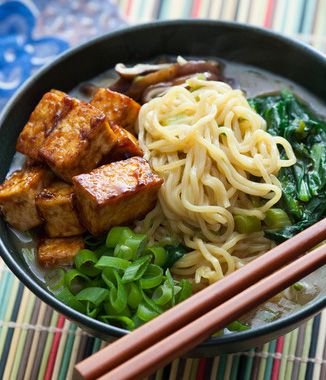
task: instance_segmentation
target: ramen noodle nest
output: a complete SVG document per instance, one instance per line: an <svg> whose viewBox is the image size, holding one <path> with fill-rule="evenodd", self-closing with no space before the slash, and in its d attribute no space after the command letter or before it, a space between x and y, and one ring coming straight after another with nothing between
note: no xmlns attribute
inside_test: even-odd
<svg viewBox="0 0 326 380"><path fill-rule="evenodd" d="M159 192L159 201L155 209L147 215L145 219L138 224L138 229L146 231L153 241L163 235L174 234L191 250L173 266L173 273L178 276L192 278L197 283L215 282L265 252L273 246L272 241L266 238L263 231L251 233L238 233L235 229L235 219L237 215L254 216L263 221L266 212L281 199L282 191L277 176L280 169L294 164L296 159L290 144L283 137L273 136L266 131L266 122L249 105L243 93L222 82L200 80L199 77L190 79L183 85L171 87L163 96L154 99L142 106L138 121L139 139L141 147L154 170L163 177L164 183Z"/></svg>

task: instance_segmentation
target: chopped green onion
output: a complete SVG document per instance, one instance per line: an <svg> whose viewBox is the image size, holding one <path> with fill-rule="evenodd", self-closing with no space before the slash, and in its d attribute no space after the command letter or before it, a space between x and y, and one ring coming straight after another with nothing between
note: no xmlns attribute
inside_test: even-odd
<svg viewBox="0 0 326 380"><path fill-rule="evenodd" d="M82 273L88 276L93 277L99 274L100 270L97 268L95 266L98 260L97 256L93 251L86 249L81 249L77 254L74 259L74 263L76 268Z"/></svg>
<svg viewBox="0 0 326 380"><path fill-rule="evenodd" d="M159 314L158 312L154 310L147 304L143 302L138 305L138 306L136 314L138 317L140 319L146 322L158 316Z"/></svg>
<svg viewBox="0 0 326 380"><path fill-rule="evenodd" d="M76 299L76 297L70 292L68 288L64 287L60 289L60 291L55 293L56 298L57 298L62 302L72 308L82 313L86 313L86 309L84 305Z"/></svg>
<svg viewBox="0 0 326 380"><path fill-rule="evenodd" d="M130 260L134 259L134 255L133 251L129 246L125 245L118 244L115 248L114 251L114 256L121 258L121 259Z"/></svg>
<svg viewBox="0 0 326 380"><path fill-rule="evenodd" d="M22 251L23 256L27 258L30 262L31 261L35 260L35 249L33 248L22 248L21 253Z"/></svg>
<svg viewBox="0 0 326 380"><path fill-rule="evenodd" d="M192 286L189 280L183 279L181 279L180 283L181 291L178 293L176 302L179 303L183 301L192 295Z"/></svg>
<svg viewBox="0 0 326 380"><path fill-rule="evenodd" d="M132 318L132 319L134 323L136 329L137 328L145 323L144 322L144 321L139 318L135 313L133 317Z"/></svg>
<svg viewBox="0 0 326 380"><path fill-rule="evenodd" d="M146 270L143 275L139 281L140 282L140 286L144 289L148 289L156 287L160 285L162 281L163 277L163 270L162 268L158 266L153 264L149 264Z"/></svg>
<svg viewBox="0 0 326 380"><path fill-rule="evenodd" d="M230 331L236 331L236 332L248 330L250 327L248 325L241 322L237 320L235 320L227 326L227 329Z"/></svg>
<svg viewBox="0 0 326 380"><path fill-rule="evenodd" d="M99 246L94 252L99 259L102 256L113 256L113 254L114 250L112 248L108 248L105 244L103 244Z"/></svg>
<svg viewBox="0 0 326 380"><path fill-rule="evenodd" d="M129 247L132 251L134 256L134 258L141 256L142 253L147 243L147 238L145 234L138 234L134 233L133 236L126 239L124 244Z"/></svg>
<svg viewBox="0 0 326 380"><path fill-rule="evenodd" d="M191 78L186 81L187 84L190 88L190 92L191 92L198 89L203 86L200 84L198 84L193 81L193 79L196 79L201 80L201 78L199 76L200 74L195 77Z"/></svg>
<svg viewBox="0 0 326 380"><path fill-rule="evenodd" d="M132 237L134 233L133 232L129 227L113 227L109 232L106 239L106 246L109 248L115 248L115 246L119 244L123 244L128 238Z"/></svg>
<svg viewBox="0 0 326 380"><path fill-rule="evenodd" d="M264 222L269 227L267 228L274 229L280 229L291 225L291 222L287 214L284 210L277 208L272 208L266 211Z"/></svg>
<svg viewBox="0 0 326 380"><path fill-rule="evenodd" d="M143 302L149 306L152 309L159 314L163 313L164 309L162 308L158 305L150 298L147 295L144 290L141 290L143 298Z"/></svg>
<svg viewBox="0 0 326 380"><path fill-rule="evenodd" d="M174 281L170 272L168 268L165 273L167 279L167 283L170 288L172 293L171 300L171 305L174 306L175 304L175 292Z"/></svg>
<svg viewBox="0 0 326 380"><path fill-rule="evenodd" d="M101 269L107 268L108 267L120 270L126 270L131 264L131 262L127 260L121 258L108 256L102 256L97 263L95 267Z"/></svg>
<svg viewBox="0 0 326 380"><path fill-rule="evenodd" d="M77 270L75 269L69 269L65 274L65 283L67 287L73 294L77 294L78 293L88 285L90 281L89 278Z"/></svg>
<svg viewBox="0 0 326 380"><path fill-rule="evenodd" d="M128 227L114 227L109 232L106 237L94 238L90 236L86 237L87 245L92 249L81 249L74 258L74 268L66 271L61 268L48 273L45 277L49 289L61 300L69 306L84 313L90 317L109 323L115 324L131 330L162 313L170 307L188 297L191 293L191 285L188 280L175 281L168 268L171 266L188 251L182 244L172 245L172 239L165 239L165 246L157 245L146 247L147 241L146 235L135 233Z"/></svg>
<svg viewBox="0 0 326 380"><path fill-rule="evenodd" d="M104 241L105 243L105 237L104 235L97 237L96 237L92 235L87 235L84 239L86 245L90 247L97 247L103 243Z"/></svg>
<svg viewBox="0 0 326 380"><path fill-rule="evenodd" d="M144 77L144 75L138 75L133 79L133 83L137 82L143 79Z"/></svg>
<svg viewBox="0 0 326 380"><path fill-rule="evenodd" d="M126 316L119 316L109 315L105 315L100 317L102 321L107 323L111 322L115 322L122 326L123 327L129 330L134 330L136 326L135 327L135 322L130 318Z"/></svg>
<svg viewBox="0 0 326 380"><path fill-rule="evenodd" d="M200 73L195 77L199 80L206 80L206 77L204 73Z"/></svg>
<svg viewBox="0 0 326 380"><path fill-rule="evenodd" d="M280 318L282 313L280 311L276 312L271 310L263 310L258 313L259 320L260 319L266 322L271 322L279 318Z"/></svg>
<svg viewBox="0 0 326 380"><path fill-rule="evenodd" d="M53 291L58 289L65 285L65 270L62 268L56 268L46 273L44 277L46 284L47 285L49 289Z"/></svg>
<svg viewBox="0 0 326 380"><path fill-rule="evenodd" d="M144 256L137 260L132 263L126 270L123 276L122 281L124 283L126 283L139 280L142 277L148 266L151 258L150 256Z"/></svg>
<svg viewBox="0 0 326 380"><path fill-rule="evenodd" d="M102 278L100 274L99 276L98 276L94 278L90 279L89 285L87 286L91 287L95 287L106 288L106 284Z"/></svg>
<svg viewBox="0 0 326 380"><path fill-rule="evenodd" d="M157 305L162 306L167 304L172 298L172 290L170 286L168 284L164 283L164 284L156 288L152 296L152 299Z"/></svg>
<svg viewBox="0 0 326 380"><path fill-rule="evenodd" d="M298 282L292 285L293 289L297 291L301 291L305 289L305 285L302 283Z"/></svg>
<svg viewBox="0 0 326 380"><path fill-rule="evenodd" d="M86 313L89 317L94 318L97 316L100 311L100 308L95 306L90 302L87 302L86 305Z"/></svg>
<svg viewBox="0 0 326 380"><path fill-rule="evenodd" d="M240 233L243 234L257 232L261 230L261 222L258 218L254 216L244 215L235 215L234 219L235 225L235 230Z"/></svg>
<svg viewBox="0 0 326 380"><path fill-rule="evenodd" d="M127 304L127 294L126 289L124 285L121 280L120 276L116 270L111 268L105 268L102 273L102 277L103 279L110 289L109 299L113 308L114 308L117 313L119 313L126 308Z"/></svg>
<svg viewBox="0 0 326 380"><path fill-rule="evenodd" d="M131 317L131 312L128 306L128 305L121 311L117 312L115 308L112 306L110 302L105 302L104 305L105 312L109 315L116 316L124 316Z"/></svg>
<svg viewBox="0 0 326 380"><path fill-rule="evenodd" d="M167 253L163 246L152 246L151 247L147 247L145 251L145 254L152 254L154 257L154 264L159 266L162 267L164 266L167 259Z"/></svg>
<svg viewBox="0 0 326 380"><path fill-rule="evenodd" d="M101 288L95 287L89 287L80 291L76 296L77 301L89 302L96 306L98 306L106 300L109 296L109 291L110 290Z"/></svg>
<svg viewBox="0 0 326 380"><path fill-rule="evenodd" d="M130 286L129 294L128 295L127 302L130 307L134 309L136 309L140 303L142 301L143 297L138 285L137 284L132 282L132 283L129 284Z"/></svg>

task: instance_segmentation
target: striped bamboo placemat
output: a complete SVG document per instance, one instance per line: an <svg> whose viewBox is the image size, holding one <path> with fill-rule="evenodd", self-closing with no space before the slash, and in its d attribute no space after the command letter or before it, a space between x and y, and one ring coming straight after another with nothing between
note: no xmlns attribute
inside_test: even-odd
<svg viewBox="0 0 326 380"><path fill-rule="evenodd" d="M26 288L19 281L0 260L0 379L24 380L45 379L62 380L71 379L74 364L108 344L89 335L42 302ZM152 376L150 380L230 380L289 380L326 380L326 310L317 316L290 333L262 346L245 352L205 359L178 359ZM319 50L326 52L326 0L113 0L128 23L138 23L158 19L167 19L196 17L237 21L270 28L309 43ZM57 22L36 25L45 29L47 34L57 34L62 28ZM95 5L89 0L85 6L89 15L95 12ZM70 9L83 9L83 5L74 5L77 1L71 1ZM26 4L41 3L41 0L27 0ZM98 24L104 26L99 17ZM66 38L72 43L69 39L71 35L67 34Z"/></svg>
<svg viewBox="0 0 326 380"><path fill-rule="evenodd" d="M41 301L22 284L0 260L0 379L24 380L45 379L62 380L71 379L74 364L105 346L107 343L91 336L85 332ZM214 358L194 359L178 359L152 376L150 380L223 380L243 380L275 380L291 379L295 380L326 379L326 310L292 332L260 347L245 352L219 356Z"/></svg>
<svg viewBox="0 0 326 380"><path fill-rule="evenodd" d="M114 0L129 23L138 23L158 19L197 18L205 18L235 21L270 28L274 30L293 37L298 38L320 50L326 52L326 0Z"/></svg>

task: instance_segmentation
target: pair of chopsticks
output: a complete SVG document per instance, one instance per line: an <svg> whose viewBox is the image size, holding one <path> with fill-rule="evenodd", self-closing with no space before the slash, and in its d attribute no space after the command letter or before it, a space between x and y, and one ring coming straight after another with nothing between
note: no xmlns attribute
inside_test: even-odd
<svg viewBox="0 0 326 380"><path fill-rule="evenodd" d="M76 377L80 379L119 380L135 380L144 378L177 357L184 354L217 331L276 294L326 263L326 245L324 244L310 252L306 252L326 239L326 218L279 245L260 257L216 283L206 288L144 325L76 365L75 370Z"/></svg>

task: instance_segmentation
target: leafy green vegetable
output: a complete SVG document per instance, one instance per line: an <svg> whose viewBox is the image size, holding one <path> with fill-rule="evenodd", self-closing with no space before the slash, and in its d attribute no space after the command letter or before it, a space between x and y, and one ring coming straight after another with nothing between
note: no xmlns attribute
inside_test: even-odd
<svg viewBox="0 0 326 380"><path fill-rule="evenodd" d="M176 245L178 246L167 245L164 247L167 253L167 256L166 261L163 266L164 270L165 269L172 267L174 263L180 259L182 257L188 252L186 246L185 248L182 244Z"/></svg>
<svg viewBox="0 0 326 380"><path fill-rule="evenodd" d="M326 123L316 117L290 92L284 91L279 95L253 98L249 101L252 107L266 120L268 132L274 135L278 135L287 139L291 145L297 158L297 164L287 168L282 168L278 176L282 186L283 194L278 206L286 212L291 221L291 225L276 229L267 230L265 235L278 242L284 241L323 218L326 213Z"/></svg>

